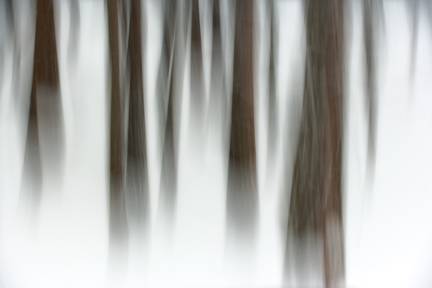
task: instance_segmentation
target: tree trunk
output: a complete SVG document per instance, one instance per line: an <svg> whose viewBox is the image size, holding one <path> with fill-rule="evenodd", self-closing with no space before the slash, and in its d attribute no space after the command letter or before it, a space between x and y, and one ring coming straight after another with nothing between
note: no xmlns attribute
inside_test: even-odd
<svg viewBox="0 0 432 288"><path fill-rule="evenodd" d="M304 237L311 235L321 244L325 283L327 287L333 287L338 281L343 279L344 272L341 175L342 153L343 65L344 54L343 49L343 28L344 0L310 0L305 2L306 28L306 64L302 119L295 163L288 222L287 239L294 239L294 245L301 245ZM297 258L289 253L287 248L286 263L294 262L294 266L300 265L306 255L301 255Z"/></svg>
<svg viewBox="0 0 432 288"><path fill-rule="evenodd" d="M229 155L228 180L227 211L228 225L233 227L236 233L245 236L249 236L253 231L256 223L257 207L256 157L255 140L254 103L254 82L253 25L253 1L249 1L237 0L235 11L235 31L233 81L231 116L230 148Z"/></svg>
<svg viewBox="0 0 432 288"><path fill-rule="evenodd" d="M130 26L128 50L130 77L128 134L127 165L127 179L128 207L130 207L130 218L131 222L138 224L138 229L142 229L147 221L149 205L148 202L148 178L146 136L144 95L143 74L142 64L141 19L141 0L132 0L130 20Z"/></svg>
<svg viewBox="0 0 432 288"><path fill-rule="evenodd" d="M276 148L276 144L278 140L278 125L277 121L278 117L277 108L278 107L276 91L277 91L276 72L276 66L275 47L277 47L277 42L275 18L275 4L273 0L267 1L266 10L267 8L269 27L269 55L268 88L268 138L267 157L270 164L274 161L275 152Z"/></svg>
<svg viewBox="0 0 432 288"><path fill-rule="evenodd" d="M177 164L174 121L174 98L177 92L181 86L177 83L183 80L179 72L183 62L182 55L178 55L181 41L180 37L184 37L183 30L181 27L177 27L181 22L178 18L180 14L177 10L183 8L180 2L168 0L165 4L163 46L163 50L168 60L168 71L167 80L165 84L167 88L166 92L168 99L163 141L162 148L161 188L160 206L165 213L169 222L173 220L176 207L177 195Z"/></svg>
<svg viewBox="0 0 432 288"><path fill-rule="evenodd" d="M42 116L53 120L50 133L52 139L48 139L48 144L52 144L57 147L50 147L54 161L59 162L61 150L61 133L62 129L61 100L59 96L59 74L56 43L53 0L38 0L36 8L36 24L34 56L33 72L31 93L26 142L24 164L24 175L23 180L28 181L27 186L32 190L30 196L35 202L39 202L42 190L42 173L41 152L39 122ZM38 113L42 103L55 104L47 111L48 115Z"/></svg>
<svg viewBox="0 0 432 288"><path fill-rule="evenodd" d="M124 188L125 184L125 157L123 109L124 95L122 95L120 65L120 35L119 31L120 25L120 17L119 12L122 4L120 0L107 0L108 14L109 52L111 64L111 92L110 135L110 147L109 152L110 164L110 177L109 208L110 236L117 242L124 242L127 237L127 225Z"/></svg>
<svg viewBox="0 0 432 288"><path fill-rule="evenodd" d="M377 93L376 62L376 32L378 20L377 18L379 14L377 12L379 8L378 4L379 0L363 0L363 29L366 66L365 68L366 92L368 131L368 156L370 165L374 163L376 154L376 140L377 98L376 91Z"/></svg>
<svg viewBox="0 0 432 288"><path fill-rule="evenodd" d="M195 125L201 125L202 123L204 108L205 101L204 92L203 62L202 43L200 17L199 0L192 0L192 6L191 49L191 63L190 67L191 71L191 95L192 119L194 119Z"/></svg>
<svg viewBox="0 0 432 288"><path fill-rule="evenodd" d="M77 56L79 44L80 22L81 22L80 15L80 5L79 0L68 0L69 2L70 16L69 26L70 24L69 33L68 53L69 61L73 62L77 61Z"/></svg>

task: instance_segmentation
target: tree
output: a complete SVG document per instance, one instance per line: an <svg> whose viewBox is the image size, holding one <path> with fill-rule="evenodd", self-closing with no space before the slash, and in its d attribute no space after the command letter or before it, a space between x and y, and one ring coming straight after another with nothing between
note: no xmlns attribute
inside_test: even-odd
<svg viewBox="0 0 432 288"><path fill-rule="evenodd" d="M0 23L5 28L1 39L0 48L0 81L4 80L3 79L5 57L7 53L7 42L11 41L15 41L15 27L14 6L12 0L0 0L0 6L3 11L1 15L3 18Z"/></svg>
<svg viewBox="0 0 432 288"><path fill-rule="evenodd" d="M128 2L115 0L108 2L108 16L109 44L111 64L111 106L110 129L110 231L113 238L120 241L126 241L130 227L142 232L148 219L148 173L147 160L143 74L142 61L141 4L141 0L132 0ZM126 50L126 57L120 52ZM126 13L129 7L131 13Z"/></svg>
<svg viewBox="0 0 432 288"><path fill-rule="evenodd" d="M35 41L33 71L32 82L26 140L24 163L24 178L31 190L30 197L36 202L40 201L42 190L43 175L42 171L39 123L41 117L49 118L51 123L49 137L46 142L51 145L50 150L53 162L60 163L60 155L62 151L63 130L60 91L59 74L55 30L54 13L53 0L38 0L36 5L36 20ZM41 99L44 104L50 104L49 109L44 109L48 114L41 114L39 113L42 106Z"/></svg>
<svg viewBox="0 0 432 288"><path fill-rule="evenodd" d="M142 63L141 20L141 0L132 0L131 4L130 25L128 51L129 83L129 107L127 159L127 174L126 181L128 197L129 219L134 223L138 223L138 229L142 229L148 217L149 204L148 203L148 177L145 115L143 75Z"/></svg>
<svg viewBox="0 0 432 288"><path fill-rule="evenodd" d="M125 164L124 125L124 94L122 90L121 67L121 59L120 48L121 42L119 29L121 26L119 11L123 8L120 0L112 0L107 1L108 15L109 52L111 64L111 73L110 126L110 131L109 154L110 164L109 176L110 180L109 195L109 212L110 234L117 241L122 242L127 239L127 225L125 199Z"/></svg>
<svg viewBox="0 0 432 288"><path fill-rule="evenodd" d="M80 22L81 22L80 17L80 6L79 0L70 0L68 1L70 12L70 19L69 26L70 24L69 33L68 54L70 62L71 61L76 61L79 44L79 40Z"/></svg>
<svg viewBox="0 0 432 288"><path fill-rule="evenodd" d="M228 146L230 121L229 116L230 110L229 112L228 91L228 84L226 68L227 68L226 53L222 46L222 36L221 21L227 21L222 14L220 6L221 5L220 0L213 0L212 22L211 31L212 36L211 53L210 82L210 93L209 102L206 112L208 119L212 119L205 124L210 125L216 122L220 124L222 128L221 131L220 143L224 149Z"/></svg>
<svg viewBox="0 0 432 288"><path fill-rule="evenodd" d="M269 161L273 160L275 152L276 146L277 141L279 136L277 132L278 131L277 118L278 120L277 97L276 92L277 88L276 79L276 65L275 47L277 47L277 42L275 18L275 5L273 0L269 0L271 1L266 1L267 16L269 24L269 54L268 63L269 67L268 74L268 144L267 153Z"/></svg>
<svg viewBox="0 0 432 288"><path fill-rule="evenodd" d="M333 287L338 279L342 279L344 274L343 253L342 196L341 186L342 168L342 142L343 82L343 26L344 0L310 0L305 2L306 32L306 63L304 97L299 139L294 166L288 222L287 239L294 239L294 245L299 245L304 237L311 234L318 238L322 246L324 274L325 282L327 287ZM295 266L303 259L296 259L287 249L285 260L287 265L292 261ZM307 257L301 254L300 258Z"/></svg>
<svg viewBox="0 0 432 288"><path fill-rule="evenodd" d="M377 37L376 30L382 13L378 12L383 9L381 0L363 0L363 33L364 37L365 61L366 66L365 68L366 90L368 133L368 156L370 165L374 163L376 155L376 132L378 107L377 94L377 77L376 72L377 68L376 61L376 42Z"/></svg>
<svg viewBox="0 0 432 288"><path fill-rule="evenodd" d="M231 125L228 172L227 215L230 224L241 235L247 236L251 234L256 223L257 203L256 159L255 138L254 107L254 97L253 32L253 1L249 1L237 0L235 10L235 30L234 51L233 82L231 116Z"/></svg>
<svg viewBox="0 0 432 288"><path fill-rule="evenodd" d="M167 104L166 113L162 114L166 116L164 124L162 147L161 187L160 198L159 202L162 210L167 213L169 222L173 220L177 198L177 159L176 150L177 146L175 136L175 98L177 91L181 91L181 87L184 64L184 48L185 30L181 18L184 6L183 2L168 0L165 2L164 13L163 44L163 56L166 62L161 64L169 66L164 69L168 73L159 79L166 79L166 82L161 85L161 98L166 99Z"/></svg>
<svg viewBox="0 0 432 288"><path fill-rule="evenodd" d="M203 67L203 60L202 45L201 32L200 17L199 0L192 0L192 4L191 43L191 63L190 67L191 71L191 101L192 113L195 117L195 124L201 124L202 120L202 115L204 112L205 100L204 96Z"/></svg>

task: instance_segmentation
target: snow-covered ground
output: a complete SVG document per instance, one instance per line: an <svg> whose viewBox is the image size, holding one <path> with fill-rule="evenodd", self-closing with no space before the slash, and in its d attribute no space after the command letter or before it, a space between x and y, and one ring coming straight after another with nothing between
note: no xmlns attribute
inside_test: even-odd
<svg viewBox="0 0 432 288"><path fill-rule="evenodd" d="M183 110L180 129L178 201L175 227L170 239L161 231L157 212L160 170L160 151L156 144L156 74L160 52L160 20L159 0L147 0L145 6L146 30L146 102L150 183L151 217L150 238L144 250L132 237L127 265L113 274L109 259L107 192L107 127L109 88L108 84L106 9L103 0L82 1L77 63L70 63L68 56L69 13L67 1L56 1L57 34L66 141L63 186L54 191L49 179L44 184L44 193L38 218L33 220L19 204L23 155L23 121L14 109L10 72L5 74L0 86L0 287L157 287L213 287L243 285L250 287L281 286L285 236L281 228L281 205L284 181L291 176L283 173L283 153L290 151L288 137L280 137L277 147L278 158L271 173L267 172L266 153L266 89L264 81L266 37L262 11L257 9L256 110L257 114L258 180L260 200L259 227L254 255L248 258L249 263L242 263L240 255L227 255L225 248L226 151L219 144L217 130L210 132L207 140L199 139L189 125L189 68L186 66L183 96L180 106ZM432 187L429 174L432 161L432 96L432 54L431 32L425 14L420 15L415 76L410 76L411 30L403 1L385 1L385 24L382 28L378 56L379 98L377 156L374 174L367 167L367 138L364 95L362 30L359 0L355 1L347 18L347 38L344 169L346 278L348 287L430 287L432 280L429 271L432 264L432 227L428 224L432 216ZM287 133L287 113L302 102L289 93L295 83L301 86L303 76L304 38L301 15L302 9L299 1L280 1L277 8L280 24L278 63L280 132ZM4 69L10 71L12 61L8 57Z"/></svg>

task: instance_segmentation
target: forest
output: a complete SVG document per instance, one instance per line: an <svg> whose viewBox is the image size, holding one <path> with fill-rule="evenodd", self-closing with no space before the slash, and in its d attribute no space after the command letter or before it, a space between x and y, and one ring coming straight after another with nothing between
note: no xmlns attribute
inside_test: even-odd
<svg viewBox="0 0 432 288"><path fill-rule="evenodd" d="M0 287L427 287L432 284L428 270L432 262L432 231L428 219L432 219L432 185L430 181L432 109L432 0L0 0Z"/></svg>

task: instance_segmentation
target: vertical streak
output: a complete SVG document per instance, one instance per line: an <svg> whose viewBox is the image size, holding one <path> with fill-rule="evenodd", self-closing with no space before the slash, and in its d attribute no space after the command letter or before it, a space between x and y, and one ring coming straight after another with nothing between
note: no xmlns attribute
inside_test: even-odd
<svg viewBox="0 0 432 288"><path fill-rule="evenodd" d="M235 11L235 31L233 81L231 116L230 149L229 154L227 208L228 220L233 222L227 223L232 226L242 234L248 234L252 232L256 222L257 204L256 161L255 136L254 109L254 95L253 34L253 9L254 1L249 1L237 0Z"/></svg>
<svg viewBox="0 0 432 288"><path fill-rule="evenodd" d="M191 48L191 67L190 65L191 73L191 106L193 107L192 111L195 115L196 122L201 122L202 115L204 106L205 98L204 99L203 66L202 39L201 34L200 12L199 7L199 0L192 0L192 9Z"/></svg>
<svg viewBox="0 0 432 288"><path fill-rule="evenodd" d="M68 54L70 62L74 61L77 61L77 54L79 45L80 21L81 23L80 16L80 6L79 0L69 0L70 17L70 21L69 26L70 24L69 33Z"/></svg>
<svg viewBox="0 0 432 288"><path fill-rule="evenodd" d="M270 161L270 162L274 160L274 156L277 142L278 138L278 129L277 121L278 117L277 110L277 97L276 93L277 89L276 76L276 67L275 47L277 47L276 40L277 40L275 18L275 7L274 0L267 1L266 6L268 18L269 26L269 55L268 86L268 150L267 157Z"/></svg>
<svg viewBox="0 0 432 288"><path fill-rule="evenodd" d="M343 63L344 56L343 49L343 26L344 0L310 0L305 2L306 30L306 60L305 83L302 117L299 139L295 161L287 233L287 239L293 238L299 241L308 235L314 235L322 245L323 255L324 278L327 287L334 287L338 281L343 280L344 273L341 176L342 151ZM293 262L296 266L308 256L302 255L300 259L296 259L287 252L285 259L286 263Z"/></svg>
<svg viewBox="0 0 432 288"><path fill-rule="evenodd" d="M222 121L223 132L225 135L227 130L226 127L230 124L227 115L227 96L225 91L226 83L224 52L222 48L222 36L220 19L221 15L220 8L220 0L213 0L212 23L212 37L210 79L210 95L209 104L207 108L207 116L214 117L220 121ZM222 143L225 148L228 135L222 137Z"/></svg>
<svg viewBox="0 0 432 288"><path fill-rule="evenodd" d="M142 60L141 7L141 0L132 0L130 22L130 31L129 36L128 51L130 74L130 87L128 131L127 170L127 188L131 206L133 206L132 213L134 220L139 224L146 223L148 215L148 173L146 143L145 113Z"/></svg>
<svg viewBox="0 0 432 288"><path fill-rule="evenodd" d="M166 82L168 102L167 107L167 114L165 124L162 152L161 183L161 191L160 204L168 216L168 221L171 222L174 216L177 198L177 158L175 153L174 124L174 97L177 92L177 81L182 81L178 74L178 62L182 59L177 59L178 47L176 44L180 41L179 37L184 37L184 33L177 33L182 30L176 26L180 22L177 17L179 12L175 10L182 7L175 2L168 0L165 4L164 23L164 32L163 41L165 56L169 55L169 64L167 82Z"/></svg>
<svg viewBox="0 0 432 288"><path fill-rule="evenodd" d="M111 64L111 97L110 130L110 181L109 204L110 210L109 214L110 220L110 235L114 240L124 241L127 233L127 224L125 206L124 184L125 172L123 134L123 118L122 99L120 81L120 52L119 43L120 39L119 30L119 4L121 4L119 0L107 0L108 10L108 24L109 48Z"/></svg>
<svg viewBox="0 0 432 288"><path fill-rule="evenodd" d="M29 181L28 187L32 189L30 197L36 202L40 201L42 185L42 173L38 118L38 87L45 87L55 92L54 95L59 91L59 75L55 32L54 13L54 9L52 0L38 0L36 8L36 24L34 56L32 83L26 142L24 161L24 181ZM62 115L60 111L51 111L56 116ZM60 110L61 104L57 108Z"/></svg>
<svg viewBox="0 0 432 288"><path fill-rule="evenodd" d="M363 0L363 26L366 69L365 68L366 88L367 97L366 100L367 104L368 138L368 156L370 165L374 163L376 154L376 139L377 97L376 92L377 87L376 70L376 37L375 32L377 20L377 14L375 10L377 9L376 0Z"/></svg>
<svg viewBox="0 0 432 288"><path fill-rule="evenodd" d="M410 76L412 80L415 74L416 62L417 45L418 39L418 32L419 18L418 20L420 9L419 0L407 0L406 3L412 27L412 29L411 34L412 32L411 41L411 47L410 68Z"/></svg>

